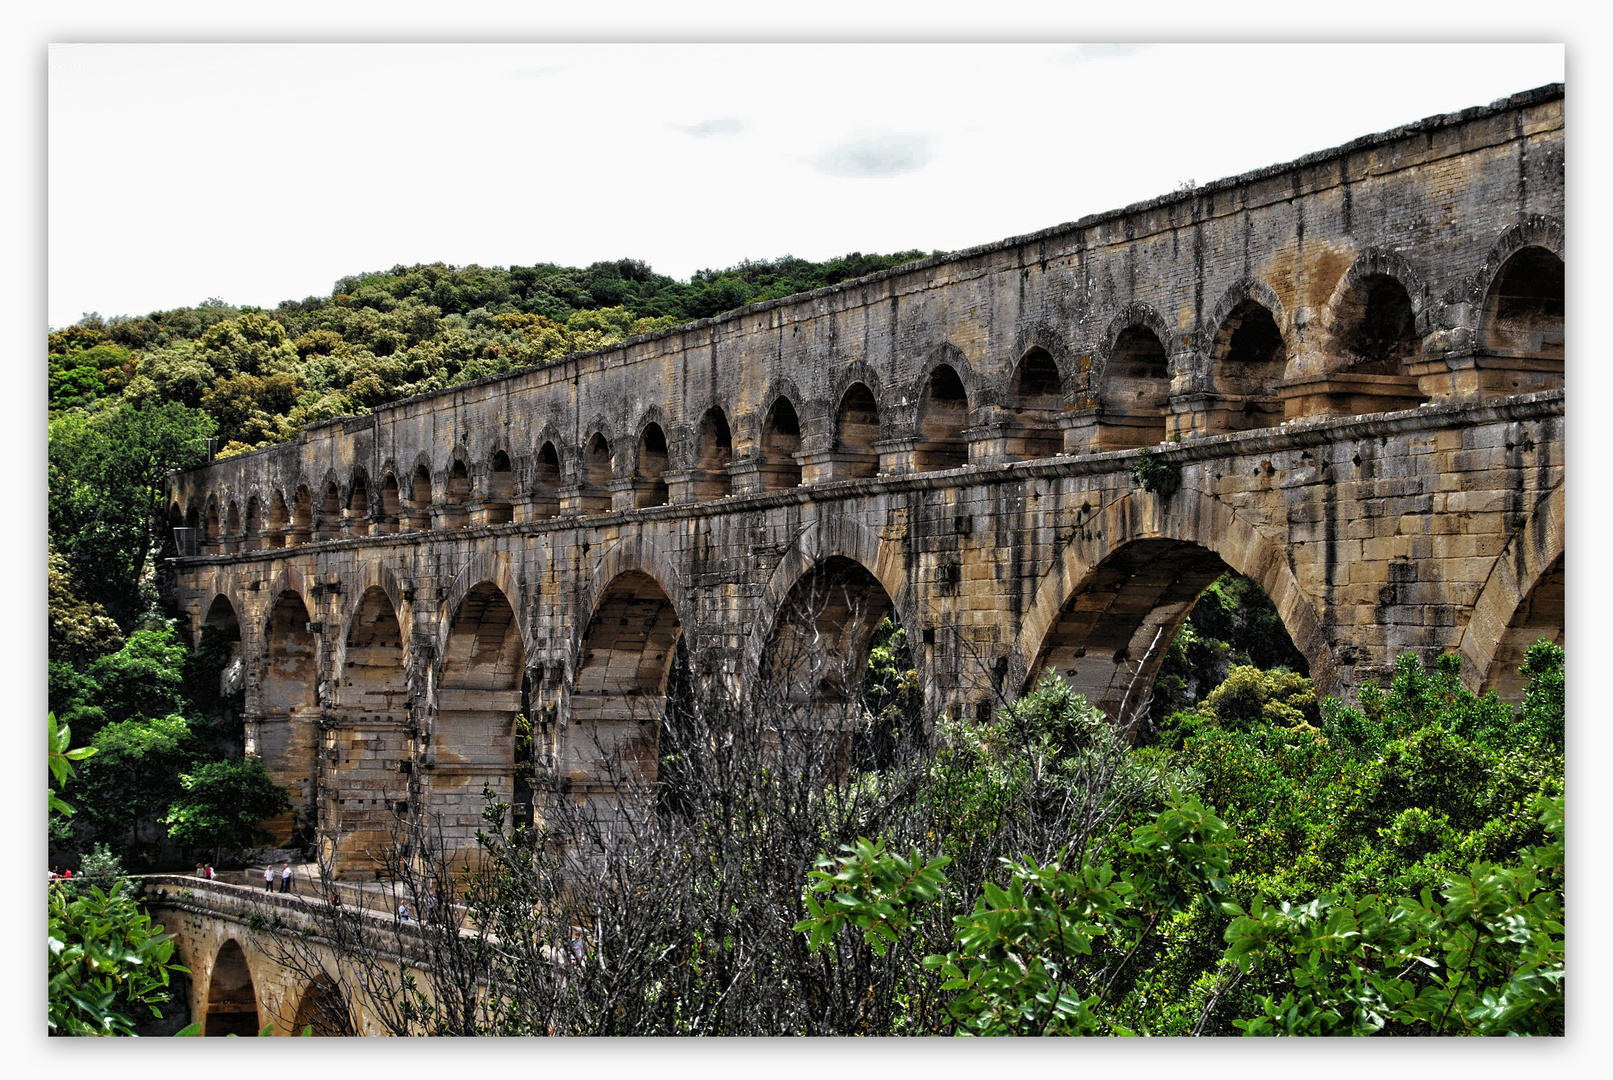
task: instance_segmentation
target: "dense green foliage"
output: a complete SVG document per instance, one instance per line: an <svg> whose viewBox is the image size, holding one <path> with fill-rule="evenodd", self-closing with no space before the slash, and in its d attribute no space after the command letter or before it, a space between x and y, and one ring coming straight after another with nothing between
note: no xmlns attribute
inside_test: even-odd
<svg viewBox="0 0 1613 1080"><path fill-rule="evenodd" d="M170 976L187 970L171 963L174 948L172 937L150 921L121 875L121 864L102 846L84 858L85 875L78 880L52 880L48 886L47 953L47 997L48 1029L51 1035L134 1035L136 1025L130 1014L146 1010L154 1017L162 1017L161 1005L169 1000ZM67 750L71 732L49 715L48 766L55 784L71 782L76 762L90 760L99 753L93 749ZM53 827L58 817L72 817L73 809L56 798L53 790L48 798Z"/></svg>
<svg viewBox="0 0 1613 1080"><path fill-rule="evenodd" d="M233 307L215 299L200 306L108 321L94 314L48 337L51 414L97 413L119 405L192 409L207 417L226 454L288 440L309 423L368 410L401 398L619 343L626 338L855 278L924 257L912 251L885 256L856 253L819 263L788 257L699 272L687 283L654 273L644 262L628 259L596 263L584 269L545 264L523 267L417 265L341 278L330 296L283 302L273 311Z"/></svg>
<svg viewBox="0 0 1613 1080"><path fill-rule="evenodd" d="M284 788L274 783L260 757L242 757L208 762L177 778L183 791L174 801L163 821L172 837L181 843L217 848L225 846L247 846L259 835L259 823L291 810L291 802Z"/></svg>
<svg viewBox="0 0 1613 1080"><path fill-rule="evenodd" d="M843 847L839 860L823 859L805 898L812 917L798 924L816 949L849 926L889 949L926 926L915 910L956 890L975 895L973 912L952 919L951 940L906 943L909 952L932 949L925 965L946 975L950 1012L960 1033L1519 1034L1561 1033L1563 1024L1562 649L1542 641L1528 653L1529 697L1519 709L1461 688L1455 656L1443 657L1432 672L1405 655L1389 689L1364 688L1360 710L1330 700L1318 711L1306 681L1291 673L1239 668L1196 712L1171 718L1182 744L1168 759L1175 788L1159 810L1138 799L1109 841L1051 859L1005 861L1006 879L972 881L950 856L896 858L877 839ZM1056 686L1045 685L1026 717L1004 716L999 732L1057 701ZM1044 743L1057 727L1042 720ZM1002 781L982 773L980 788Z"/></svg>

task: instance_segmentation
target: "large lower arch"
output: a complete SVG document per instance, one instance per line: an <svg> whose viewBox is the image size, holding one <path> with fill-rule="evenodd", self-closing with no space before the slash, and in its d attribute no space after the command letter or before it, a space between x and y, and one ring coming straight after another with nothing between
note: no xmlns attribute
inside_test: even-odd
<svg viewBox="0 0 1613 1080"><path fill-rule="evenodd" d="M1523 529L1512 535L1481 590L1459 647L1464 684L1474 691L1496 689L1506 700L1521 700L1522 684L1516 670L1528 646L1541 636L1563 645L1565 625L1563 615L1565 548L1565 488L1560 485L1538 501Z"/></svg>
<svg viewBox="0 0 1613 1080"><path fill-rule="evenodd" d="M321 846L337 878L373 872L384 865L394 834L396 803L407 800L409 774L402 771L410 760L404 637L392 600L379 584L366 588L346 622L333 723L323 734L326 770L321 818Z"/></svg>
<svg viewBox="0 0 1613 1080"><path fill-rule="evenodd" d="M799 727L849 728L859 721L863 677L876 629L894 609L894 601L877 577L858 561L840 554L819 560L795 582L774 615L759 671L760 685L769 702L780 714L780 722Z"/></svg>
<svg viewBox="0 0 1613 1080"><path fill-rule="evenodd" d="M244 952L240 944L232 938L222 944L211 968L206 997L202 1034L209 1037L228 1036L256 1036L260 1030L260 1012L254 980Z"/></svg>
<svg viewBox="0 0 1613 1080"><path fill-rule="evenodd" d="M431 834L440 836L449 853L475 847L475 834L481 823L483 785L490 787L499 802L513 802L515 719L523 710L524 646L515 611L504 591L485 579L468 590L456 609L449 627L436 696L437 714L430 736L432 767L428 808Z"/></svg>
<svg viewBox="0 0 1613 1080"><path fill-rule="evenodd" d="M310 615L300 593L287 587L278 593L269 615L266 633L266 663L259 689L255 749L276 781L292 787L293 807L306 808L313 799L316 788L316 747L319 713L315 692L317 677L317 640L310 628ZM290 837L291 815L264 824L282 842Z"/></svg>
<svg viewBox="0 0 1613 1080"><path fill-rule="evenodd" d="M634 568L613 576L599 593L579 647L560 756L565 777L586 800L602 801L609 795L623 794L629 803L636 800L631 788L652 790L656 779L657 739L671 666L683 626L673 602L660 580L643 570Z"/></svg>
<svg viewBox="0 0 1613 1080"><path fill-rule="evenodd" d="M1089 531L1066 546L1040 583L1026 613L1010 668L1023 690L1031 687L1044 669L1057 669L1092 701L1128 721L1148 688L1166 647L1202 591L1228 568L1255 581L1272 601L1294 645L1305 658L1319 694L1333 692L1336 673L1319 614L1301 589L1279 544L1261 535L1224 504L1185 486L1167 500L1139 491L1101 507Z"/></svg>

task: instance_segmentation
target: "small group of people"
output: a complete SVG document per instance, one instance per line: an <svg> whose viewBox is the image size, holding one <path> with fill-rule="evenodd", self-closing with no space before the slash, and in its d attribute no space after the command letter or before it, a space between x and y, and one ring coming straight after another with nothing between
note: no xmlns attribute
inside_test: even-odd
<svg viewBox="0 0 1613 1080"><path fill-rule="evenodd" d="M214 870L210 863L205 864L197 864L196 869L196 876L208 880L215 880L215 874Z"/></svg>
<svg viewBox="0 0 1613 1080"><path fill-rule="evenodd" d="M283 864L283 868L280 874L280 893L291 893L293 875L291 865L288 861ZM274 891L275 872L272 863L265 866L264 875L265 889L270 892Z"/></svg>
<svg viewBox="0 0 1613 1080"><path fill-rule="evenodd" d="M50 880L69 879L73 878L73 872L70 868L65 871L65 873L59 865L53 868L49 876Z"/></svg>

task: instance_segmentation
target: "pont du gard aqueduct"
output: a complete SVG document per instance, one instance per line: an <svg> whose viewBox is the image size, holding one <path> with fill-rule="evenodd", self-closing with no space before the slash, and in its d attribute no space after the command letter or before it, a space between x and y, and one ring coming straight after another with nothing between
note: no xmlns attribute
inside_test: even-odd
<svg viewBox="0 0 1613 1080"><path fill-rule="evenodd" d="M345 838L337 871L361 878L375 865L365 854L402 816L437 815L450 842L471 842L487 785L518 808L533 797L515 778L515 717L531 718L541 771L572 791L600 785L602 747L654 764L655 712L679 649L697 676L737 687L777 675L780 644L804 639L821 654L866 657L874 620L892 612L907 630L929 714L985 715L1053 670L1123 723L1199 594L1228 568L1254 579L1269 594L1321 693L1346 695L1405 653L1458 653L1467 685L1516 698L1522 650L1537 638L1564 639L1564 92L1557 84L1141 204L638 338L555 364L470 383L311 428L290 442L171 476L177 600L195 635L212 626L238 645L247 743L327 834ZM855 692L846 679L802 679L789 692L828 700ZM802 617L796 598L830 597Z"/></svg>

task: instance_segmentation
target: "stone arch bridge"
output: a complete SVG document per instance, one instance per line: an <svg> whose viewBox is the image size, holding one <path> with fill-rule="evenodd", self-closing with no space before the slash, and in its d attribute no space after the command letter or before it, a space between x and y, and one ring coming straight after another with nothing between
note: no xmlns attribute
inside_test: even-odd
<svg viewBox="0 0 1613 1080"><path fill-rule="evenodd" d="M451 838L474 835L483 783L520 804L516 717L532 718L537 764L583 787L601 782L600 746L654 767L654 710L679 643L697 669L739 686L782 671L802 695L846 699L854 688L779 659L788 643L858 664L878 617L893 611L908 630L930 710L980 711L1054 669L1123 721L1200 592L1229 567L1256 580L1272 599L1323 694L1387 672L1400 651L1460 653L1466 682L1514 696L1521 651L1537 637L1564 638L1563 91L1555 85L1111 213L712 318L551 365L463 385L309 429L296 440L171 477L176 599L197 634L210 625L236 644L249 745L348 846L343 868L358 874L400 814L439 813ZM793 599L833 597L803 617Z"/></svg>

